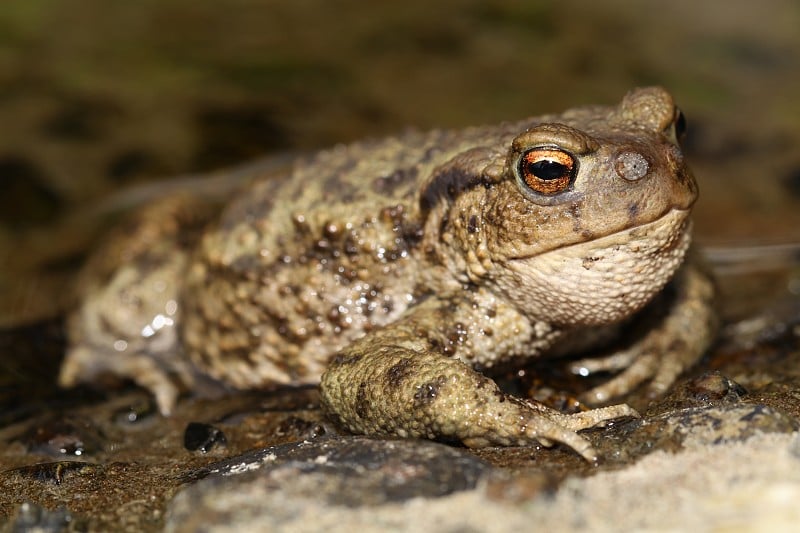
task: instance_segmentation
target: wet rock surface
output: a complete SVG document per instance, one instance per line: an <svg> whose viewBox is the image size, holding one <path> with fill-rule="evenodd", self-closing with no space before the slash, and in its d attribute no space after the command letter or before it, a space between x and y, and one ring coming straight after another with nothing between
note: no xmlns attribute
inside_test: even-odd
<svg viewBox="0 0 800 533"><path fill-rule="evenodd" d="M298 515L320 507L342 506L348 508L367 507L417 498L438 498L458 491L474 489L480 479L493 471L489 464L462 450L436 443L406 440L380 440L361 437L344 437L337 439L321 439L272 447L218 462L191 473L188 477L201 476L201 480L180 492L170 503L166 520L167 529L188 531L217 526L250 528L254 519L268 517L271 527L283 528L295 523Z"/></svg>
<svg viewBox="0 0 800 533"><path fill-rule="evenodd" d="M480 476L490 470L489 465L463 450L427 441L401 440L382 440L374 438L355 437L321 438L314 441L301 441L252 451L214 463L188 473L181 478L184 482L213 479L237 475L263 469L268 477L289 478L306 476L330 478L327 490L320 489L317 497L330 503L352 506L365 505L404 500L415 496L438 497L455 491L474 488Z"/></svg>

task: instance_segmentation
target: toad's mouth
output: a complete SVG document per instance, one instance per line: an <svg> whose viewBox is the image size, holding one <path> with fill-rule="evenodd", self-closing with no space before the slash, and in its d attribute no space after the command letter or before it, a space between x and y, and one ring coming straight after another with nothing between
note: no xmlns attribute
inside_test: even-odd
<svg viewBox="0 0 800 533"><path fill-rule="evenodd" d="M615 248L619 246L629 246L650 253L668 252L671 247L677 246L684 237L691 237L691 228L690 209L672 208L660 217L650 222L620 230L603 237L577 243L563 247L559 252L575 249L584 252L588 249L602 249Z"/></svg>
<svg viewBox="0 0 800 533"><path fill-rule="evenodd" d="M553 254L560 254L574 249L583 250L590 248L604 248L631 243L635 241L641 244L647 243L649 239L656 237L648 242L652 245L660 244L666 238L670 236L678 237L682 234L691 232L691 221L689 217L692 209L683 209L674 207L667 210L656 219L635 226L627 227L601 237L590 237L586 240L582 240L554 249L527 254L511 255L506 258L510 261L528 261L537 257ZM666 239L671 243L671 239Z"/></svg>
<svg viewBox="0 0 800 533"><path fill-rule="evenodd" d="M589 325L607 323L623 319L642 307L673 277L683 260L691 240L689 210L673 209L656 220L639 226L628 228L600 238L571 245L534 256L509 262L508 267L515 275L519 295L508 294L512 299L535 302L537 315L541 313L553 323Z"/></svg>

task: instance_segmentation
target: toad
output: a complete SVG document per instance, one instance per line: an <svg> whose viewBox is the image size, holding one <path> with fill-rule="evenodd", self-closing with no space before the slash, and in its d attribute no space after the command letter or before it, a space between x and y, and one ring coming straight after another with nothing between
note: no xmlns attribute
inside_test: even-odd
<svg viewBox="0 0 800 533"><path fill-rule="evenodd" d="M90 278L83 301L68 323L71 345L61 370L60 383L67 386L112 374L131 379L154 394L161 412L170 413L181 390L191 389L202 375L237 389L256 389L282 384L319 384L323 409L351 432L457 441L471 447L563 443L590 461L598 455L579 430L637 413L624 403L566 415L535 401L503 393L489 375L532 360L586 352L618 335L643 315L649 316L649 330L616 352L572 363L579 373L612 372L616 375L583 395L588 404L604 405L642 385L658 395L702 355L714 334L713 285L694 261L685 261L690 244L690 213L698 188L678 145L686 123L669 94L659 87L631 90L616 107L593 106L497 125L454 131L410 132L403 136L336 147L298 161L283 179L258 179L224 207L216 220L206 227L191 198L166 198L140 213L126 239L118 238L94 261L106 264L104 275Z"/></svg>

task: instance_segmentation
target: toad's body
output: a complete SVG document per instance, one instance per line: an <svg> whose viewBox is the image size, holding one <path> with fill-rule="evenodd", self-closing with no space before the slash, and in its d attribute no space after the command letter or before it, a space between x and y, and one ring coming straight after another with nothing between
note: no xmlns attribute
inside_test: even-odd
<svg viewBox="0 0 800 533"><path fill-rule="evenodd" d="M495 384L476 370L582 348L637 313L674 278L675 291L668 311L636 345L607 359L584 362L588 370L623 370L614 380L590 392L588 399L602 402L650 379L653 390L663 391L707 347L713 327L710 283L689 264L681 266L689 244L689 210L696 198L696 186L676 143L681 121L670 96L659 88L631 91L618 107L589 107L518 122L454 132L434 132L334 148L296 165L288 179L259 181L225 208L219 220L189 248L183 235L192 203L153 205L136 230L138 244L123 249L124 262L110 271L107 283L90 285L84 303L70 321L72 346L61 372L64 385L87 380L104 371L131 378L153 391L163 412L173 407L179 382L189 386L197 371L238 388L257 388L279 383L320 383L324 407L347 428L357 432L458 439L472 446L560 440L590 459L595 452L575 431L633 411L622 405L568 416L499 392ZM172 214L169 224L160 221L161 211Z"/></svg>

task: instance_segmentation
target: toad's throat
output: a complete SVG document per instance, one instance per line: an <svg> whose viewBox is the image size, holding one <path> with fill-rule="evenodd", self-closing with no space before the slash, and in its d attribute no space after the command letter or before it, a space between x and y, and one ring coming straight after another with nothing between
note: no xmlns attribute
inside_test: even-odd
<svg viewBox="0 0 800 533"><path fill-rule="evenodd" d="M640 309L658 293L674 275L682 262L690 243L691 223L688 210L672 209L663 216L649 223L620 231L604 237L564 247L535 256L510 262L509 267L514 274L518 289L516 294L507 294L519 304L536 307L528 310L529 315L560 325L596 325L616 322L624 319Z"/></svg>

